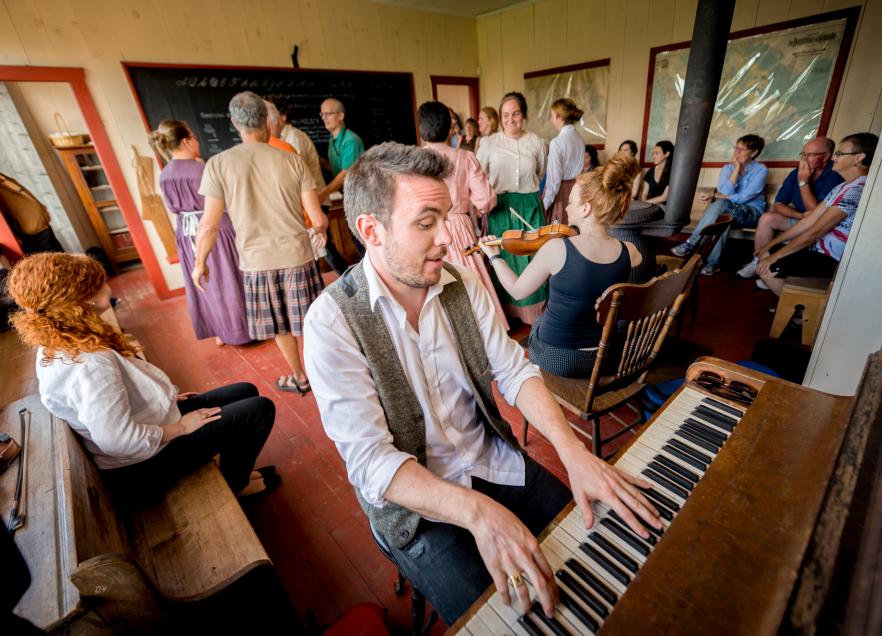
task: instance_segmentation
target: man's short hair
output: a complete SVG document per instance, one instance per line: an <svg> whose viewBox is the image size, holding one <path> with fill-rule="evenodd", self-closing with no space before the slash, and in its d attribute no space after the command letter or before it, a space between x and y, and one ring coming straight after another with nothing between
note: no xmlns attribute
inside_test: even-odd
<svg viewBox="0 0 882 636"><path fill-rule="evenodd" d="M345 106L342 101L334 97L330 97L323 101L331 101L335 103L337 108L339 112L345 114Z"/></svg>
<svg viewBox="0 0 882 636"><path fill-rule="evenodd" d="M392 142L386 142L373 147L363 154L347 172L344 182L344 206L349 226L353 234L360 237L357 230L356 221L360 215L373 215L384 227L389 227L394 201L397 176L421 176L441 181L449 175L452 169L448 161L441 155L431 150Z"/></svg>
<svg viewBox="0 0 882 636"><path fill-rule="evenodd" d="M747 134L737 140L737 143L741 143L748 149L756 152L755 158L759 156L764 148L765 142L763 138L754 134Z"/></svg>
<svg viewBox="0 0 882 636"><path fill-rule="evenodd" d="M828 137L818 137L817 140L823 140L826 152L832 157L834 151L836 146L835 141Z"/></svg>
<svg viewBox="0 0 882 636"><path fill-rule="evenodd" d="M238 128L253 131L258 131L265 130L267 118L267 109L263 99L251 91L245 91L237 94L231 99L229 106L230 117L233 124Z"/></svg>
<svg viewBox="0 0 882 636"><path fill-rule="evenodd" d="M422 104L418 110L420 137L426 141L431 142L441 142L446 141L450 133L451 123L452 123L449 108L442 103L437 101L430 101Z"/></svg>
<svg viewBox="0 0 882 636"><path fill-rule="evenodd" d="M850 143L854 151L865 154L862 165L869 167L872 162L878 141L878 136L872 133L866 132L849 135L842 139L841 143Z"/></svg>
<svg viewBox="0 0 882 636"><path fill-rule="evenodd" d="M280 117L280 112L276 105L272 101L268 100L264 100L265 105L267 110L267 118L268 122L272 125L277 123Z"/></svg>

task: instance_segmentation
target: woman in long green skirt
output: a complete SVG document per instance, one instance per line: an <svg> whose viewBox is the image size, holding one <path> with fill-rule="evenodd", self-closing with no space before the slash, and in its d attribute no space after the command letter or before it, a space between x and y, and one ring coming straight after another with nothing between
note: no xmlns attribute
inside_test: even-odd
<svg viewBox="0 0 882 636"><path fill-rule="evenodd" d="M477 157L497 194L497 206L489 213L487 233L499 236L506 230L524 230L537 229L543 225L545 217L539 193L539 183L545 171L547 150L545 141L533 133L526 130L527 106L524 96L517 92L509 92L502 98L500 109L503 130L483 139L477 153ZM530 324L541 315L548 296L546 284L529 296L519 300L512 298L498 283L494 276L496 290L507 314ZM531 257L513 255L504 250L501 255L518 276L526 267Z"/></svg>

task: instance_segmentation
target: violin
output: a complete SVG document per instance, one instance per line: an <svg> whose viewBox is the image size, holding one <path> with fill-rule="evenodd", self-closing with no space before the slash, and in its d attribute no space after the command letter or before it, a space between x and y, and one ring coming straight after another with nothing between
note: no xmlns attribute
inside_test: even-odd
<svg viewBox="0 0 882 636"><path fill-rule="evenodd" d="M571 237L580 234L577 228L561 224L558 220L552 223L534 230L508 230L503 233L501 238L483 244L497 247L498 246L514 255L520 256L533 255L546 243L551 239ZM479 243L463 249L463 256L471 255L481 250Z"/></svg>

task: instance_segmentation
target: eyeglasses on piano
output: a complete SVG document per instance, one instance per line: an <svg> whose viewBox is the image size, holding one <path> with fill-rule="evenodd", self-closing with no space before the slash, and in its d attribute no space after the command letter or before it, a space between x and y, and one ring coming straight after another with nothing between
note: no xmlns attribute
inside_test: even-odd
<svg viewBox="0 0 882 636"><path fill-rule="evenodd" d="M703 388L720 397L727 398L742 404L748 405L752 404L758 393L756 389L740 381L732 380L727 382L723 376L711 371L703 371L695 378L694 382Z"/></svg>

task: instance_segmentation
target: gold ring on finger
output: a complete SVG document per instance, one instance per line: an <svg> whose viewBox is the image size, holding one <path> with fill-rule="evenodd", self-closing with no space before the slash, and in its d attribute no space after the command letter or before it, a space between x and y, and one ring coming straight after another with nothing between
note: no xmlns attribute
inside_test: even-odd
<svg viewBox="0 0 882 636"><path fill-rule="evenodd" d="M512 587L517 588L524 584L524 579L520 571L516 573L508 576L508 582Z"/></svg>

